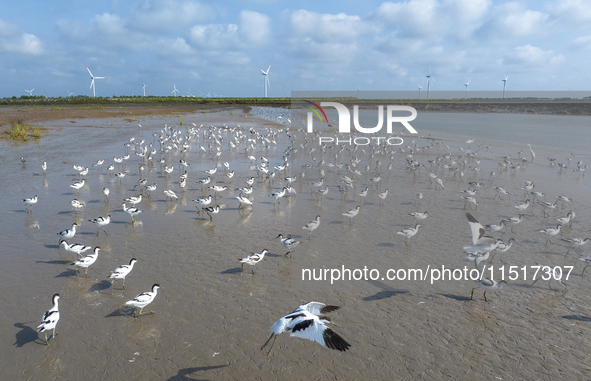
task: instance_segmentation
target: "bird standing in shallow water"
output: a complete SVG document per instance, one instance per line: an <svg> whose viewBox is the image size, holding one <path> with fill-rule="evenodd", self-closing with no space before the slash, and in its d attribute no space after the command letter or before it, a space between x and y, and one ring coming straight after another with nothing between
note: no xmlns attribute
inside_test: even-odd
<svg viewBox="0 0 591 381"><path fill-rule="evenodd" d="M284 238L282 234L280 234L276 237L280 239L281 244L282 244L287 247L289 251L285 254L285 256L289 255L291 252L291 248L294 247L295 247L301 243L301 242L289 237L285 238Z"/></svg>
<svg viewBox="0 0 591 381"><path fill-rule="evenodd" d="M396 233L405 237L405 243L408 247L408 243L410 239L410 238L417 234L418 230L418 228L422 225L416 224L414 228L409 228L398 232Z"/></svg>
<svg viewBox="0 0 591 381"><path fill-rule="evenodd" d="M261 253L255 253L241 259L239 259L242 264L242 274L244 270L244 265L245 263L250 265L253 266L252 273L253 275L254 273L254 266L258 263L263 260L264 256L268 253L268 250L264 249Z"/></svg>
<svg viewBox="0 0 591 381"><path fill-rule="evenodd" d="M52 338L55 338L56 331L55 329L60 317L58 306L58 301L61 296L57 293L53 295L52 300L53 305L51 309L50 309L44 313L41 320L41 324L37 328L37 332L45 332L45 340L47 345L49 345L47 337L47 330L53 330L52 334Z"/></svg>
<svg viewBox="0 0 591 381"><path fill-rule="evenodd" d="M79 226L75 223L73 223L71 228L69 229L64 230L56 234L61 237L60 238L68 240L72 238L73 238L76 233L76 228Z"/></svg>
<svg viewBox="0 0 591 381"><path fill-rule="evenodd" d="M486 302L487 302L486 293L487 290L498 290L502 288L507 282L503 281L498 282L485 277L482 278L474 281L476 283L477 287L473 288L471 294L470 300L474 299L473 298L473 293L475 289L480 288L484 288L485 290L483 294L485 301Z"/></svg>
<svg viewBox="0 0 591 381"><path fill-rule="evenodd" d="M113 285L114 281L118 279L122 279L123 281L123 288L125 291L125 279L128 274L132 271L134 265L137 261L137 259L136 258L132 258L129 263L128 265L122 265L118 267L113 271L112 270L110 277L108 278L112 279L111 283L112 295L113 293Z"/></svg>
<svg viewBox="0 0 591 381"><path fill-rule="evenodd" d="M128 213L132 218L132 222L135 222L135 216L141 213L142 213L142 211L135 207L133 207L127 208L126 204L124 202L122 205L124 212Z"/></svg>
<svg viewBox="0 0 591 381"><path fill-rule="evenodd" d="M159 284L153 284L151 292L146 292L139 294L133 299L124 303L135 308L140 308L140 312L137 316L141 316L143 309L153 301L157 295L157 291L160 286ZM135 319L136 318L135 310L133 315ZM150 311L149 313L154 314L154 311Z"/></svg>
<svg viewBox="0 0 591 381"><path fill-rule="evenodd" d="M25 204L25 209L26 209L28 214L31 213L32 213L32 205L37 203L38 201L38 196L36 195L32 198L27 198L23 199L23 201ZM28 206L29 208L26 207Z"/></svg>
<svg viewBox="0 0 591 381"><path fill-rule="evenodd" d="M112 220L111 214L106 217L100 217L90 220L89 221L95 224L100 228L102 227L106 235L108 235L104 227L109 224ZM97 228L97 236L99 235L99 231Z"/></svg>
<svg viewBox="0 0 591 381"><path fill-rule="evenodd" d="M87 279L87 273L88 267L95 263L98 257L98 253L100 249L98 246L94 248L94 250L93 254L90 254L72 263L72 265L76 266L76 268L75 266L77 278L78 276L78 267L85 268L85 275Z"/></svg>
<svg viewBox="0 0 591 381"><path fill-rule="evenodd" d="M315 220L310 222L303 227L301 229L308 230L310 234L310 236L312 236L312 232L319 227L320 221L320 215L316 216Z"/></svg>

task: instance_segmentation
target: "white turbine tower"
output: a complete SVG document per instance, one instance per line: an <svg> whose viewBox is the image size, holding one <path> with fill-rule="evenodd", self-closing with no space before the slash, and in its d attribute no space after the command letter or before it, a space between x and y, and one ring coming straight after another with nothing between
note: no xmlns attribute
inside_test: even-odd
<svg viewBox="0 0 591 381"><path fill-rule="evenodd" d="M172 92L174 94L172 95L176 97L176 93L180 93L181 92L176 89L176 84L174 84L174 88Z"/></svg>
<svg viewBox="0 0 591 381"><path fill-rule="evenodd" d="M145 84L141 78L140 76L139 78L142 83L143 91L143 95L144 97L146 96L145 87L148 85L145 85Z"/></svg>
<svg viewBox="0 0 591 381"><path fill-rule="evenodd" d="M97 77L93 76L88 67L86 66L87 69L92 79L91 84L89 89L92 88L93 90L93 97L97 96L96 95L95 88L95 79L104 79L107 77Z"/></svg>
<svg viewBox="0 0 591 381"><path fill-rule="evenodd" d="M268 76L270 69L271 65L269 65L268 69L266 72L261 69L262 74L264 78L264 97L267 97L267 87L270 87L270 84Z"/></svg>
<svg viewBox="0 0 591 381"><path fill-rule="evenodd" d="M25 88L25 91L29 93L29 96L32 96L32 93L35 88L31 89L33 90L26 90Z"/></svg>
<svg viewBox="0 0 591 381"><path fill-rule="evenodd" d="M421 90L423 87L424 86L418 85L419 95L419 99L421 99Z"/></svg>
<svg viewBox="0 0 591 381"><path fill-rule="evenodd" d="M465 86L465 99L467 99L467 96L468 86L470 82L470 80L464 84Z"/></svg>
<svg viewBox="0 0 591 381"><path fill-rule="evenodd" d="M505 93L506 85L508 78L508 76L504 76L506 77L502 80L504 84L503 85L503 99L505 99Z"/></svg>
<svg viewBox="0 0 591 381"><path fill-rule="evenodd" d="M435 81L431 74L431 67L429 64L429 74L425 77L427 77L427 82L428 90L427 88L428 93L427 95L427 99L430 99L430 82L431 80Z"/></svg>

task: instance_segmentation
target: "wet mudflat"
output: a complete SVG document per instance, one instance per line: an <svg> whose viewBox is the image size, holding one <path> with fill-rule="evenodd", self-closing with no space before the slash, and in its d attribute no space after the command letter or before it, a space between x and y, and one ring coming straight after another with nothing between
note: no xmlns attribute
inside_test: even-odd
<svg viewBox="0 0 591 381"><path fill-rule="evenodd" d="M583 379L589 372L591 317L588 293L590 271L581 276L585 263L577 259L588 254L589 246L565 256L568 247L560 238L590 236L589 178L573 172L579 159L588 164L590 153L534 144L537 159L516 169L498 168L503 156L530 158L527 141L492 135L482 122L467 134L439 130L436 124L420 126L422 138L404 136L405 146L383 148L336 146L321 150L314 138L278 125L267 131L271 122L236 113L183 115L183 127L175 117L140 120L142 128L115 119L84 121L74 127L63 123L62 130L35 143L16 145L3 142L0 168L4 192L0 204L1 270L2 274L0 356L3 372L9 379L359 379L371 372L374 379L472 379L549 378ZM574 267L564 289L558 284L540 280L531 289L533 271L527 271L501 290L487 293L487 303L478 289L470 302L473 281L385 280L387 269L473 268L461 247L472 240L465 213L469 211L484 225L519 215L514 206L526 199L523 180L532 180L548 202L563 194L574 200L543 215L542 206L534 203L525 212L527 218L512 230L494 234L506 242L513 237L519 242L507 252L479 265L493 267L494 279L500 279L499 267L544 265ZM337 331L353 346L347 353L334 352L315 343L281 334L270 357L260 350L274 321L302 303L314 300L343 307L331 314ZM58 249L58 232L71 226L74 221L82 228L71 241L101 248L98 261L88 269L88 278L76 276L70 254ZM159 151L158 136L166 123L185 136L193 122L197 131L185 154L180 147L156 154L152 164L134 155L135 146L123 146L133 137ZM380 270L380 278L373 280L303 281L302 270L343 268ZM229 186L217 202L224 208L210 220L206 213L198 214L192 200L212 193L196 182L215 166L218 170L210 183ZM55 292L61 293L59 335L46 346L36 329ZM124 198L139 194L133 188L142 177L158 188L136 206L143 211L133 224L121 207ZM144 310L156 312L134 319L123 303L156 283L162 286L154 302ZM139 259L123 290L118 281L112 298L108 273L133 257ZM577 217L551 245L544 245L547 237L535 231L555 225L571 209ZM248 265L242 277L238 258L265 249L271 251L251 276ZM239 210L236 189L254 175L253 207ZM459 197L470 181L484 183L477 193L478 209L472 212ZM247 155L266 157L276 174L274 181L256 173ZM298 176L293 186L298 193L275 204L269 194L282 189L286 175ZM396 232L415 225L414 211L430 213L408 245ZM448 153L455 162L467 160L463 175L428 162ZM71 165L90 167L86 184L78 193L68 186L80 178ZM281 233L302 241L289 258L276 236ZM272 142L255 141L255 151L249 150L250 127L258 134L276 133ZM128 174L119 181L106 167L129 150L131 157L113 171ZM115 221L99 232L87 219L110 214ZM179 159L189 162L187 185L183 193L179 185ZM219 126L221 156L214 158L217 144L210 138L210 125ZM309 184L323 178L330 191L320 198ZM302 227L320 214L321 224L311 237ZM426 166L409 172L406 158L412 148L414 159ZM545 157L556 157L562 164L573 158L567 171L551 165ZM40 196L28 215L21 198ZM502 186L513 196L495 200L494 186ZM76 197L87 206L75 214L69 204ZM276 171L289 146L289 169ZM427 174L436 173L446 188L438 190ZM236 149L228 145L237 130L244 132ZM359 205L362 209L351 221L342 214ZM237 172L230 181L224 174L223 161ZM172 189L180 199L165 201L164 189ZM341 182L343 174L355 179L353 190ZM346 170L356 158L361 177ZM104 202L102 187L110 188L109 203ZM375 171L382 176L377 186L370 180ZM102 172L90 165L103 158ZM377 198L386 188L390 191L385 201ZM358 194L366 187L371 187L364 200ZM176 167L166 176L163 165ZM477 157L464 156L467 151L478 151ZM41 162L47 161L47 173L41 171ZM425 195L418 203L416 193ZM464 142L475 137L470 147Z"/></svg>

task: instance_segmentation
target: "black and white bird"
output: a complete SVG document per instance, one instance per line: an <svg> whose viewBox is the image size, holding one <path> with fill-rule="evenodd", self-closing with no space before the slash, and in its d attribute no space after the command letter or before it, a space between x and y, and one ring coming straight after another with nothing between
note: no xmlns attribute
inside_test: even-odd
<svg viewBox="0 0 591 381"><path fill-rule="evenodd" d="M251 200L241 194L235 198L241 203L239 205L239 209L243 207L244 206L251 206L252 208L253 203Z"/></svg>
<svg viewBox="0 0 591 381"><path fill-rule="evenodd" d="M377 195L380 199L382 203L387 197L388 193L388 189L385 189L384 191Z"/></svg>
<svg viewBox="0 0 591 381"><path fill-rule="evenodd" d="M342 215L350 218L350 222L352 222L352 218L356 216L359 212L360 211L360 207L359 204L356 208L352 209Z"/></svg>
<svg viewBox="0 0 591 381"><path fill-rule="evenodd" d="M276 336L284 332L288 332L293 337L297 337L314 341L325 347L335 350L342 351L347 351L351 345L329 327L330 319L325 314L338 310L340 307L317 302L309 302L309 303L301 305L292 312L276 321L271 328L272 334L261 348L262 351L272 338L274 339L268 354L270 355L276 339Z"/></svg>
<svg viewBox="0 0 591 381"><path fill-rule="evenodd" d="M464 245L463 248L465 251L471 254L480 254L489 253L496 248L500 244L504 242L502 240L487 236L484 235L485 233L484 227L469 213L466 213L471 230L472 234L472 241L473 245Z"/></svg>
<svg viewBox="0 0 591 381"><path fill-rule="evenodd" d="M408 228L398 232L396 233L405 237L405 243L408 247L408 243L410 239L410 238L417 234L418 230L418 228L422 225L416 224L414 228Z"/></svg>
<svg viewBox="0 0 591 381"><path fill-rule="evenodd" d="M132 218L132 222L136 221L135 220L135 216L141 213L142 213L142 211L135 207L130 207L128 208L124 202L122 205L123 211L129 214Z"/></svg>
<svg viewBox="0 0 591 381"><path fill-rule="evenodd" d="M98 257L98 253L100 249L98 246L94 248L94 252L93 253L81 258L71 264L75 266L77 278L78 276L78 268L85 268L85 275L87 279L87 273L88 267L95 263Z"/></svg>
<svg viewBox="0 0 591 381"><path fill-rule="evenodd" d="M425 219L428 217L428 212L420 213L422 212L412 212L408 214L414 217L418 220Z"/></svg>
<svg viewBox="0 0 591 381"><path fill-rule="evenodd" d="M238 260L242 263L242 273L244 270L244 265L245 263L250 265L253 266L252 273L253 275L254 273L254 267L255 265L263 260L265 255L265 254L269 253L267 249L265 249L260 253L254 253L244 258Z"/></svg>
<svg viewBox="0 0 591 381"><path fill-rule="evenodd" d="M304 226L302 229L307 230L309 231L310 235L311 236L312 236L312 232L319 227L320 221L320 215L317 215L315 219Z"/></svg>
<svg viewBox="0 0 591 381"><path fill-rule="evenodd" d="M108 234L104 228L107 225L112 221L112 219L111 215L106 216L108 217L98 217L89 221L97 225L99 229L100 228L103 228L103 230L108 236ZM99 230L97 228L97 235L99 234Z"/></svg>
<svg viewBox="0 0 591 381"><path fill-rule="evenodd" d="M171 202L173 199L177 199L178 201L178 197L175 193L175 192L169 189L168 190L164 190L163 192L166 196L166 198L165 200L171 199Z"/></svg>
<svg viewBox="0 0 591 381"><path fill-rule="evenodd" d="M148 305L153 301L157 294L157 291L160 287L159 283L152 286L152 291L146 292L139 294L133 299L125 303L125 305L131 306L135 308L140 308L140 312L138 316L142 315L143 308L144 308ZM133 315L135 319L136 316L135 310ZM150 311L149 313L154 314L154 311Z"/></svg>
<svg viewBox="0 0 591 381"><path fill-rule="evenodd" d="M61 237L60 238L68 240L69 239L73 238L76 233L76 228L79 226L75 223L73 223L71 228L69 229L64 230L56 234Z"/></svg>
<svg viewBox="0 0 591 381"><path fill-rule="evenodd" d="M124 199L124 202L128 202L132 204L135 207L136 204L142 201L142 195L140 194L137 196L132 196Z"/></svg>
<svg viewBox="0 0 591 381"><path fill-rule="evenodd" d="M487 303L486 292L488 290L497 290L501 289L504 285L508 283L503 280L499 282L493 279L492 280L488 278L484 277L480 278L482 279L477 280L473 280L477 286L477 287L473 288L471 294L470 300L474 299L473 298L473 293L475 289L480 288L484 288L485 290L483 294L485 300Z"/></svg>
<svg viewBox="0 0 591 381"><path fill-rule="evenodd" d="M556 235L559 234L562 227L563 226L559 224L555 227L557 228L547 228L542 230L538 230L538 232L548 235L548 238L545 244L547 245L548 243L552 244L551 239L551 237Z"/></svg>
<svg viewBox="0 0 591 381"><path fill-rule="evenodd" d="M198 213L200 214L199 206L202 209L206 206L210 204L212 202L213 198L211 195L206 196L208 197L192 200L196 203L197 210L198 208Z"/></svg>
<svg viewBox="0 0 591 381"><path fill-rule="evenodd" d="M216 205L212 207L206 207L202 209L207 213L210 218L210 221L212 221L212 214L216 214L220 212L221 209L219 205Z"/></svg>
<svg viewBox="0 0 591 381"><path fill-rule="evenodd" d="M280 239L281 244L282 244L287 247L289 251L285 254L286 256L290 254L291 252L291 248L294 247L295 247L301 243L301 242L289 237L284 238L282 234L280 234L276 237Z"/></svg>
<svg viewBox="0 0 591 381"><path fill-rule="evenodd" d="M568 242L570 246L566 254L564 255L567 255L571 250L575 250L575 252L579 252L576 249L584 245L588 242L591 241L591 238L585 238L585 239L574 237L576 238L560 239L563 241Z"/></svg>
<svg viewBox="0 0 591 381"><path fill-rule="evenodd" d="M129 263L128 265L123 265L119 266L113 271L111 271L109 278L112 279L111 283L112 295L113 293L113 285L114 281L118 279L122 279L123 281L123 288L125 291L125 279L128 274L132 271L134 265L137 261L137 259L136 258L132 258Z"/></svg>
<svg viewBox="0 0 591 381"><path fill-rule="evenodd" d="M86 251L92 249L92 247L91 246L87 246L77 243L73 244L69 244L66 240L62 239L59 244L58 248L59 248L64 245L65 250L71 252L75 253L79 256Z"/></svg>
<svg viewBox="0 0 591 381"><path fill-rule="evenodd" d="M45 332L45 340L47 345L49 345L47 337L47 331L52 329L52 338L56 338L55 337L56 330L55 329L60 317L58 306L58 301L61 296L57 293L53 295L52 300L53 305L51 309L50 309L44 313L41 320L41 324L37 328L37 332Z"/></svg>
<svg viewBox="0 0 591 381"><path fill-rule="evenodd" d="M36 195L32 198L27 198L23 199L23 201L25 204L25 208L27 211L27 213L31 213L32 211L32 205L37 203L38 201L38 196ZM28 205L28 209L27 207Z"/></svg>
<svg viewBox="0 0 591 381"><path fill-rule="evenodd" d="M72 184L70 184L70 187L77 191L79 191L85 184L85 180L83 179L81 180L76 182Z"/></svg>
<svg viewBox="0 0 591 381"><path fill-rule="evenodd" d="M283 197L284 197L287 191L287 189L285 186L282 190L273 193L268 196L271 197L275 197L274 204L276 200L278 204L280 203L278 200Z"/></svg>

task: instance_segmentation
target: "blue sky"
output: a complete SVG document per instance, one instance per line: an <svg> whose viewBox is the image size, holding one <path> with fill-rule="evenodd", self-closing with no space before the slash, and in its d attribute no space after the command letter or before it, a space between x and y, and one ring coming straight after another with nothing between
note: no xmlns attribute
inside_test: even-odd
<svg viewBox="0 0 591 381"><path fill-rule="evenodd" d="M591 0L522 1L460 0L354 1L199 1L177 0L105 1L74 0L34 1L4 1L0 7L0 97L26 95L25 89L35 88L33 95L67 96L69 91L75 94L92 95L87 65L95 75L108 78L96 81L97 96L142 95L140 76L146 84L147 95L171 95L174 82L181 95L213 94L227 96L263 96L263 80L261 71L271 64L269 96L283 96L291 91L354 90L414 90L425 83L430 64L434 81L430 90L464 90L464 83L470 80L469 90L502 90L502 79L508 75L507 90L589 90L591 59Z"/></svg>

